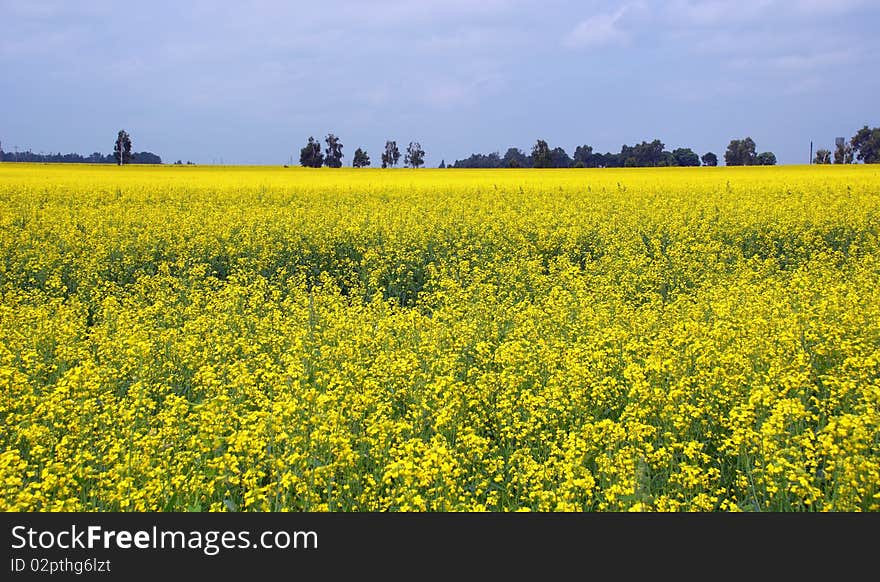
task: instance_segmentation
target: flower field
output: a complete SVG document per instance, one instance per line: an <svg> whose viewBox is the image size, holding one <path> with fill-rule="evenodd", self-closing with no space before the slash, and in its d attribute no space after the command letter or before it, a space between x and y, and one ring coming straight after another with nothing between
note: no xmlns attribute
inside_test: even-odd
<svg viewBox="0 0 880 582"><path fill-rule="evenodd" d="M0 510L11 511L387 511L740 511L880 511L880 167L858 166L596 170L382 170L0 164Z"/></svg>

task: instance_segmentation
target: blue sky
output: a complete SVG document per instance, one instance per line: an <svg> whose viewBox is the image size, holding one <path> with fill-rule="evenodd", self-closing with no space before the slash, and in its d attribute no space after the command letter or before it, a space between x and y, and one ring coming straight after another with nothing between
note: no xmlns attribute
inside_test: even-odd
<svg viewBox="0 0 880 582"><path fill-rule="evenodd" d="M0 0L1 138L4 150L110 152L117 129L128 129L136 151L150 150L171 161L279 164L294 156L308 137L334 132L343 139L347 166L356 147L364 147L376 161L385 139L422 142L430 166L478 152L504 151L511 146L528 150L539 137L570 152L585 142L600 151L619 151L621 145L660 137L669 149L685 147L722 154L730 138L753 137L760 151L773 150L781 163L805 163L811 141L830 148L836 136L851 137L863 124L880 125L880 2L873 0L681 0L620 2L549 0L531 2L516 0L339 0L327 2L148 2L44 0Z"/></svg>

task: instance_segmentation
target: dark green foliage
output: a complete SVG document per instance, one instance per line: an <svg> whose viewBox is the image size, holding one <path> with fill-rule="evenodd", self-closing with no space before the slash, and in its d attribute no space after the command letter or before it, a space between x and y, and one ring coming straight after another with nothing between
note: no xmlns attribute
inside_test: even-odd
<svg viewBox="0 0 880 582"><path fill-rule="evenodd" d="M623 167L624 161L620 154L616 154L608 152L604 154L596 154L597 163L597 167L604 168L616 168Z"/></svg>
<svg viewBox="0 0 880 582"><path fill-rule="evenodd" d="M407 149L404 161L406 167L417 168L424 164L424 160L425 152L422 148L419 142L410 142Z"/></svg>
<svg viewBox="0 0 880 582"><path fill-rule="evenodd" d="M300 165L304 167L320 168L323 164L323 155L321 151L320 143L315 140L314 137L309 137L308 142L305 147L302 148L300 154Z"/></svg>
<svg viewBox="0 0 880 582"><path fill-rule="evenodd" d="M658 138L650 142L644 141L633 146L622 146L620 155L624 162L624 167L649 167L661 165L661 162L667 162L663 165L668 165L668 161L664 151L664 145Z"/></svg>
<svg viewBox="0 0 880 582"><path fill-rule="evenodd" d="M834 158L834 164L853 164L855 153L852 143L844 143L836 146L833 156Z"/></svg>
<svg viewBox="0 0 880 582"><path fill-rule="evenodd" d="M150 152L136 152L131 154L130 163L135 164L162 164L161 158L157 155Z"/></svg>
<svg viewBox="0 0 880 582"><path fill-rule="evenodd" d="M726 166L748 166L757 164L756 146L755 142L749 136L742 140L731 140L724 156Z"/></svg>
<svg viewBox="0 0 880 582"><path fill-rule="evenodd" d="M757 165L766 166L773 166L777 164L777 160L775 154L771 152L763 152L757 155L756 160Z"/></svg>
<svg viewBox="0 0 880 582"><path fill-rule="evenodd" d="M382 168L392 167L396 166L400 158L400 151L395 141L390 140L386 142L384 151L381 156Z"/></svg>
<svg viewBox="0 0 880 582"><path fill-rule="evenodd" d="M552 149L550 153L551 157L551 167L556 168L568 168L572 166L573 160L568 155L562 147L557 147Z"/></svg>
<svg viewBox="0 0 880 582"><path fill-rule="evenodd" d="M531 156L532 160L532 166L535 168L548 168L552 167L553 161L553 157L550 149L546 141L539 139L533 147Z"/></svg>
<svg viewBox="0 0 880 582"><path fill-rule="evenodd" d="M602 158L603 158L602 154L594 154L592 146L586 145L576 147L573 158L575 165L579 163L584 167L589 168L596 168L601 166Z"/></svg>
<svg viewBox="0 0 880 582"><path fill-rule="evenodd" d="M118 165L123 165L131 162L132 154L132 142L128 133L124 130L120 130L114 145L114 159Z"/></svg>
<svg viewBox="0 0 880 582"><path fill-rule="evenodd" d="M325 165L332 168L340 168L342 165L342 159L344 156L342 152L343 145L337 136L331 133L326 136L325 141L327 147L325 151L324 164Z"/></svg>
<svg viewBox="0 0 880 582"><path fill-rule="evenodd" d="M496 151L487 155L476 153L463 160L458 160L454 163L454 167L451 163L449 167L472 169L493 169L505 167L513 167L508 165L510 163L504 161Z"/></svg>
<svg viewBox="0 0 880 582"><path fill-rule="evenodd" d="M111 164L118 163L114 153L105 155L98 152L85 156L75 153L64 154L60 153L40 154L29 150L22 152L3 152L0 156L0 162L12 162L16 161L25 162L50 163L78 163ZM151 152L132 152L128 163L135 164L162 164L161 157Z"/></svg>
<svg viewBox="0 0 880 582"><path fill-rule="evenodd" d="M510 147L502 158L502 167L515 168L522 168L530 166L530 161L528 156L523 152L517 148Z"/></svg>
<svg viewBox="0 0 880 582"><path fill-rule="evenodd" d="M693 167L700 166L700 158L691 148L679 148L672 151L672 156L675 161L676 165L680 166Z"/></svg>
<svg viewBox="0 0 880 582"><path fill-rule="evenodd" d="M856 154L856 159L862 161L867 164L880 163L880 127L876 128L869 128L866 124L850 141L852 148Z"/></svg>
<svg viewBox="0 0 880 582"><path fill-rule="evenodd" d="M366 151L362 150L361 148L357 148L354 154L352 165L355 168L361 168L370 166L371 162L370 158Z"/></svg>

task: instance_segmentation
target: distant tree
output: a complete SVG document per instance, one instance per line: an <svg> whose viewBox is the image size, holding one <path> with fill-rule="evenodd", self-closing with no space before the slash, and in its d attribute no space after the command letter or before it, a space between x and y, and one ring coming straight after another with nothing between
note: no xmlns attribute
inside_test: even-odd
<svg viewBox="0 0 880 582"><path fill-rule="evenodd" d="M581 163L582 167L591 168L600 167L602 155L593 153L593 148L588 145L581 145L576 148L573 156L574 164Z"/></svg>
<svg viewBox="0 0 880 582"><path fill-rule="evenodd" d="M691 148L680 148L673 150L671 154L678 166L693 167L700 166L700 158Z"/></svg>
<svg viewBox="0 0 880 582"><path fill-rule="evenodd" d="M446 168L445 159L441 159L441 162L439 166L437 166L441 169L445 169Z"/></svg>
<svg viewBox="0 0 880 582"><path fill-rule="evenodd" d="M581 169L585 168L585 166L583 162L579 160L575 162L574 163L571 167L574 168Z"/></svg>
<svg viewBox="0 0 880 582"><path fill-rule="evenodd" d="M130 136L125 130L120 130L114 145L114 158L119 166L130 163L132 155L131 151L132 143Z"/></svg>
<svg viewBox="0 0 880 582"><path fill-rule="evenodd" d="M763 152L757 155L756 160L757 165L766 166L773 166L777 164L777 158L773 152Z"/></svg>
<svg viewBox="0 0 880 582"><path fill-rule="evenodd" d="M395 141L390 141L386 141L384 152L381 157L382 164L382 168L392 167L396 166L400 158L400 151Z"/></svg>
<svg viewBox="0 0 880 582"><path fill-rule="evenodd" d="M679 165L677 160L672 152L664 150L662 153L662 158L656 164L656 166L661 167L674 167Z"/></svg>
<svg viewBox="0 0 880 582"><path fill-rule="evenodd" d="M556 168L568 168L572 166L573 160L562 147L556 147L551 150L551 167Z"/></svg>
<svg viewBox="0 0 880 582"><path fill-rule="evenodd" d="M823 148L816 151L815 157L813 163L816 164L831 164L831 151Z"/></svg>
<svg viewBox="0 0 880 582"><path fill-rule="evenodd" d="M453 165L451 164L446 167L464 168L469 169L473 168L488 169L500 168L504 167L504 163L498 152L494 152L487 155L478 153L473 154L467 158L462 160L456 160Z"/></svg>
<svg viewBox="0 0 880 582"><path fill-rule="evenodd" d="M869 128L866 124L850 141L852 148L856 154L856 159L868 164L880 163L880 128Z"/></svg>
<svg viewBox="0 0 880 582"><path fill-rule="evenodd" d="M309 137L308 142L305 147L302 148L300 154L300 165L304 167L320 168L323 164L323 155L321 151L320 143L313 138L315 137Z"/></svg>
<svg viewBox="0 0 880 582"><path fill-rule="evenodd" d="M131 155L131 164L162 164L161 157L151 152L136 152Z"/></svg>
<svg viewBox="0 0 880 582"><path fill-rule="evenodd" d="M619 153L618 154L607 152L604 154L597 154L599 163L598 167L603 168L616 168L623 167L625 161Z"/></svg>
<svg viewBox="0 0 880 582"><path fill-rule="evenodd" d="M755 142L749 136L742 140L731 140L724 157L726 165L731 166L748 166L757 164L756 146Z"/></svg>
<svg viewBox="0 0 880 582"><path fill-rule="evenodd" d="M717 155L712 152L708 152L702 156L701 161L704 166L715 167L718 163L718 159Z"/></svg>
<svg viewBox="0 0 880 582"><path fill-rule="evenodd" d="M419 142L410 142L407 148L404 160L405 166L413 168L417 168L424 164L424 160L425 152L422 148Z"/></svg>
<svg viewBox="0 0 880 582"><path fill-rule="evenodd" d="M854 160L854 150L852 145L849 141L842 144L836 145L835 150L833 155L834 159L833 160L834 164L852 164Z"/></svg>
<svg viewBox="0 0 880 582"><path fill-rule="evenodd" d="M501 160L503 167L512 168L517 168L528 167L529 163L528 156L518 148L511 147L506 152Z"/></svg>
<svg viewBox="0 0 880 582"><path fill-rule="evenodd" d="M361 168L370 166L371 161L367 152L360 148L357 148L354 154L352 165L355 168Z"/></svg>
<svg viewBox="0 0 880 582"><path fill-rule="evenodd" d="M325 165L332 168L340 168L342 165L342 159L344 156L342 152L343 145L337 136L331 133L326 136L325 141L327 147L325 151L324 164Z"/></svg>
<svg viewBox="0 0 880 582"><path fill-rule="evenodd" d="M644 141L633 146L622 145L620 155L620 159L624 160L623 165L627 167L649 167L669 164L669 159L664 149L664 145L658 138L650 142Z"/></svg>
<svg viewBox="0 0 880 582"><path fill-rule="evenodd" d="M553 157L550 149L546 141L539 139L533 147L531 155L532 163L531 165L535 168L548 168L552 167L553 161Z"/></svg>

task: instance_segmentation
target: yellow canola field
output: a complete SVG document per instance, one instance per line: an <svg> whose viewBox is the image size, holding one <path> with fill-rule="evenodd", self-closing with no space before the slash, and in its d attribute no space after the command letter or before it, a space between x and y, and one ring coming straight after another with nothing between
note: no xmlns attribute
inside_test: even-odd
<svg viewBox="0 0 880 582"><path fill-rule="evenodd" d="M380 170L0 164L0 510L47 510L576 511L674 510L877 511L880 505L880 172L877 166L591 170Z"/></svg>

